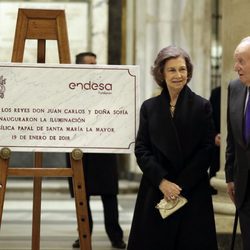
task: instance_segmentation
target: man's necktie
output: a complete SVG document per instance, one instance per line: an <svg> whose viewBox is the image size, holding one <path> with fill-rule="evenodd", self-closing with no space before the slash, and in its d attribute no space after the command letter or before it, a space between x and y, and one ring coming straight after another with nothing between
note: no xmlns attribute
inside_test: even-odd
<svg viewBox="0 0 250 250"><path fill-rule="evenodd" d="M247 145L250 141L250 95L248 94L248 99L245 112L245 116L244 137L246 143ZM248 93L249 93L249 87L248 89Z"/></svg>

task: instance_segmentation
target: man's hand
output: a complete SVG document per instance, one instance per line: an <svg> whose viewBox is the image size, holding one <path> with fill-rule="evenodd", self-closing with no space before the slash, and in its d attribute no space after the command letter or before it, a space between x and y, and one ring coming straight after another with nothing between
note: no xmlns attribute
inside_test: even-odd
<svg viewBox="0 0 250 250"><path fill-rule="evenodd" d="M230 198L233 202L234 204L235 202L235 189L234 182L231 182L227 183L227 193L228 193Z"/></svg>
<svg viewBox="0 0 250 250"><path fill-rule="evenodd" d="M221 142L221 135L219 132L215 137L215 144L216 146L220 146Z"/></svg>

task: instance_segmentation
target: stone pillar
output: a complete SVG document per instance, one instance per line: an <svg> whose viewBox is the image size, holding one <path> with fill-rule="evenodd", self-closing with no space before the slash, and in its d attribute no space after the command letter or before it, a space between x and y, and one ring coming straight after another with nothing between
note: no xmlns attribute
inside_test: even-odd
<svg viewBox="0 0 250 250"><path fill-rule="evenodd" d="M188 85L197 93L208 98L210 94L210 73L211 23L211 0L170 0L172 1L160 0L155 1L147 0L139 0L132 4L133 1L127 0L127 9L131 8L127 16L129 20L129 27L134 27L135 31L127 30L127 37L134 39L134 43L129 43L135 45L129 47L135 54L133 63L140 65L140 78L141 88L140 86L141 95L140 93L141 102L159 93L159 89L154 82L150 72L151 67L159 50L171 44L182 47L190 53L194 66L194 72L192 81ZM130 162L130 171L134 173L141 173L135 162L133 155ZM134 20L134 25L131 25L131 20ZM129 57L131 63L132 56ZM134 13L131 9L135 8ZM132 54L128 51L129 55Z"/></svg>
<svg viewBox="0 0 250 250"><path fill-rule="evenodd" d="M226 140L227 130L226 131L227 124L226 118L227 102L227 87L230 80L237 78L237 74L233 70L233 63L234 65L233 54L235 49L240 40L245 37L250 35L249 27L250 25L249 13L250 3L248 0L223 0L222 5L222 47L223 51L222 56L222 80L221 85L222 89L221 104L221 133L222 137L221 150L221 165L220 170L216 176L216 177L212 179L212 185L219 190L220 197L224 195L225 199L215 200L214 205L215 211L225 213L234 213L234 206L229 199L226 193L225 174L224 175L225 159Z"/></svg>
<svg viewBox="0 0 250 250"><path fill-rule="evenodd" d="M158 87L154 82L150 71L155 59L156 55L159 51L162 48L173 43L171 30L172 24L172 8L173 0L169 1L161 0L154 1L148 0L138 0L133 5L133 1L127 0L128 9L135 8L134 12L127 13L127 19L129 19L129 27L132 27L131 22L132 18L134 18L134 26L135 32L131 34L131 30L127 29L128 37L134 40L134 49L133 46L128 47L134 50L135 53L134 58L134 64L140 65L140 103L158 93ZM131 153L130 160L130 172L134 175L140 175L141 172L135 161L135 156ZM132 57L128 57L130 64ZM131 54L128 50L127 54Z"/></svg>
<svg viewBox="0 0 250 250"><path fill-rule="evenodd" d="M108 14L109 8L108 1L104 0L90 0L91 6L91 12L90 17L92 17L92 20L90 22L91 26L88 35L92 36L88 39L93 43L89 46L95 54L97 54L97 60L98 64L106 64L108 61Z"/></svg>
<svg viewBox="0 0 250 250"><path fill-rule="evenodd" d="M211 64L210 60L211 56L211 30L212 32L211 23L211 9L212 5L210 0L189 0L183 1L177 0L173 1L172 16L172 24L171 30L173 35L172 39L173 43L183 48L190 54L192 61L194 65L194 70L193 77L189 85L193 91L202 96L209 99L210 93L210 70Z"/></svg>
<svg viewBox="0 0 250 250"><path fill-rule="evenodd" d="M122 34L122 1L113 0L109 0L109 10L108 35L108 64L113 64L117 65L121 64L122 40L121 42Z"/></svg>

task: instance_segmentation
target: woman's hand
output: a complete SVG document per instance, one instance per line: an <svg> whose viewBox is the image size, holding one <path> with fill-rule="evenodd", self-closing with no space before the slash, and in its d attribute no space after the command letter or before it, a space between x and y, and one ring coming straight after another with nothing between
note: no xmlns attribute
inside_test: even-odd
<svg viewBox="0 0 250 250"><path fill-rule="evenodd" d="M174 199L178 196L179 196L182 189L176 184L165 179L163 179L160 184L159 187L159 188L164 195L164 198L168 200L173 199Z"/></svg>

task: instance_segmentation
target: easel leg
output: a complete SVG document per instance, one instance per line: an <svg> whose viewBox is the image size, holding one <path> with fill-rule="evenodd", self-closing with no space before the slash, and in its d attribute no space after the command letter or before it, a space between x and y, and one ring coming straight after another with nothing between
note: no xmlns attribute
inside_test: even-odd
<svg viewBox="0 0 250 250"><path fill-rule="evenodd" d="M33 211L32 230L32 250L39 250L40 248L40 232L41 212L41 196L42 182L42 178L40 177L34 177L33 188ZM35 155L35 168L41 168L42 166L42 153L40 152L36 152Z"/></svg>
<svg viewBox="0 0 250 250"><path fill-rule="evenodd" d="M71 165L73 172L73 182L75 199L76 209L77 220L78 224L78 228L80 244L80 250L91 250L91 240L89 224L87 205L86 193L83 167L81 158L77 160L76 160L74 156L72 156L73 152L70 156L71 161Z"/></svg>
<svg viewBox="0 0 250 250"><path fill-rule="evenodd" d="M32 34L32 38L38 40L37 59L37 63L45 63L46 40L57 40L58 44L59 59L60 63L70 63L70 54L67 33L65 17L65 12L62 10L45 10L19 9L14 42L14 46L12 54L12 62L23 62L23 57L25 45L25 40L29 39L27 34ZM34 177L33 202L33 211L32 234L32 250L40 250L40 233L41 211L41 199L42 177ZM0 164L0 188L0 226L1 224L1 220L5 190L7 170L1 165L8 164L3 161ZM35 153L35 168L42 168L42 153ZM31 19L35 21L36 25L29 25Z"/></svg>
<svg viewBox="0 0 250 250"><path fill-rule="evenodd" d="M3 160L1 157L0 160L0 227L1 229L2 216L4 203L4 199L6 190L6 184L7 176L8 164L9 160Z"/></svg>
<svg viewBox="0 0 250 250"><path fill-rule="evenodd" d="M1 229L2 216L4 203L4 199L6 190L6 183L8 172L9 160L11 152L9 148L2 148L0 152L0 227Z"/></svg>

